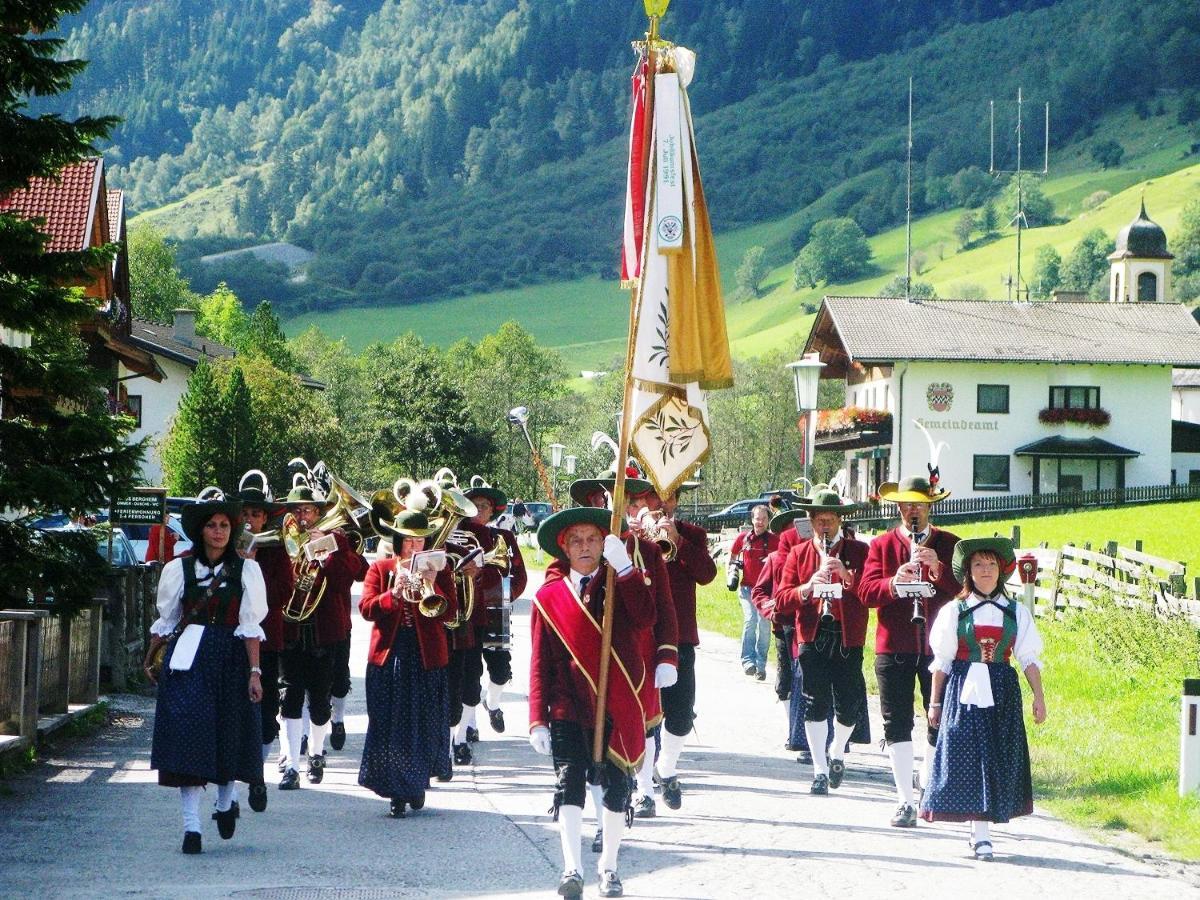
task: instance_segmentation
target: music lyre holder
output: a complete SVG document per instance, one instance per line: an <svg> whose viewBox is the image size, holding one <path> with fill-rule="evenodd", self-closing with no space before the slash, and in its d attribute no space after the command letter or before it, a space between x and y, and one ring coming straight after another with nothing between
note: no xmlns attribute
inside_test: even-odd
<svg viewBox="0 0 1200 900"><path fill-rule="evenodd" d="M918 581L914 582L896 582L894 586L898 597L902 599L925 599L932 598L936 592L933 584L926 581Z"/></svg>

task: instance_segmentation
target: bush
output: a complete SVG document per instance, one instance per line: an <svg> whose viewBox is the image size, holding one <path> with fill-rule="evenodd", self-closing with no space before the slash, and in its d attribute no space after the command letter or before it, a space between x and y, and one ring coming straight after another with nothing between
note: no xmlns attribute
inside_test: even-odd
<svg viewBox="0 0 1200 900"><path fill-rule="evenodd" d="M1087 196L1082 202L1082 209L1089 211L1095 209L1101 205L1111 197L1111 192L1104 190L1099 190Z"/></svg>
<svg viewBox="0 0 1200 900"><path fill-rule="evenodd" d="M1115 140L1109 139L1093 145L1090 152L1092 159L1104 169L1112 168L1120 164L1125 152L1121 144Z"/></svg>
<svg viewBox="0 0 1200 900"><path fill-rule="evenodd" d="M829 283L848 280L860 275L867 269L872 251L863 231L852 218L838 218L821 221L812 230L810 239L794 262L796 287L814 286L821 282Z"/></svg>

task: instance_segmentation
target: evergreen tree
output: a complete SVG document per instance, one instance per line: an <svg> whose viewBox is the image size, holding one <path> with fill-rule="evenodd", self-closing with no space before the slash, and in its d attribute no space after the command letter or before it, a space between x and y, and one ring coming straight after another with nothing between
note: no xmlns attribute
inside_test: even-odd
<svg viewBox="0 0 1200 900"><path fill-rule="evenodd" d="M91 598L107 572L91 534L42 533L31 527L32 512L40 510L86 511L106 507L112 498L129 492L138 473L144 447L124 442L134 425L131 419L110 415L105 399L106 375L91 366L76 325L97 315L95 303L70 285L90 280L89 273L111 264L111 249L48 254L47 237L35 224L9 212L0 212L0 328L30 335L30 347L0 342L0 533L0 605L23 604L32 596L52 588L57 611L70 615ZM117 120L110 117L65 119L54 113L27 115L28 98L38 95L42 108L69 89L72 79L87 66L83 60L58 59L64 41L40 36L55 31L62 16L80 11L86 0L33 0L0 4L0 196L26 186L33 177L52 177L64 167L94 153L94 143L105 138Z"/></svg>
<svg viewBox="0 0 1200 900"><path fill-rule="evenodd" d="M223 452L217 457L218 465L217 483L228 492L236 490L238 481L243 473L250 469L259 467L259 455L251 394L241 367L234 365L221 399L221 412L224 428L219 434Z"/></svg>
<svg viewBox="0 0 1200 900"><path fill-rule="evenodd" d="M172 495L193 496L204 487L217 484L222 471L222 456L227 454L223 433L225 420L221 392L212 368L203 357L188 380L188 385L161 449L165 486Z"/></svg>
<svg viewBox="0 0 1200 900"><path fill-rule="evenodd" d="M279 319L274 313L270 301L264 300L257 305L247 321L240 349L243 353L260 355L268 359L279 369L290 372L295 370L296 362L290 350Z"/></svg>

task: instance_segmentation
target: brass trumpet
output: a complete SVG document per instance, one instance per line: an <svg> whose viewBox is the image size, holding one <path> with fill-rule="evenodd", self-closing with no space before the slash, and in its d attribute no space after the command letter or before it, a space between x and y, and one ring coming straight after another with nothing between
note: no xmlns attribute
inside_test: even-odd
<svg viewBox="0 0 1200 900"><path fill-rule="evenodd" d="M438 618L446 612L449 604L447 599L436 593L433 584L424 576L398 564L395 573L404 600L416 605L420 614L429 618Z"/></svg>
<svg viewBox="0 0 1200 900"><path fill-rule="evenodd" d="M663 516L657 515L654 511L644 508L637 514L642 537L654 543L660 550L666 562L671 562L676 558L678 551L677 544L670 537L663 525L670 520Z"/></svg>

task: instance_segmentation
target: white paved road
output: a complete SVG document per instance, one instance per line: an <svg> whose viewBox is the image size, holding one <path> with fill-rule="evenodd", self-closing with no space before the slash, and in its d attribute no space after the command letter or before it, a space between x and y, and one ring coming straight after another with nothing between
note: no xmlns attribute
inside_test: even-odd
<svg viewBox="0 0 1200 900"><path fill-rule="evenodd" d="M399 822L386 818L386 802L356 786L356 776L366 722L363 688L368 627L356 619L347 747L330 753L326 783L289 794L271 790L269 810L257 815L245 806L234 840L219 841L214 824L206 820L203 856L183 857L176 791L158 788L148 767L153 701L126 695L113 699L114 726L60 752L26 774L0 784L0 895L16 897L227 897L551 896L561 867L557 833L548 816L552 779L547 759L534 755L526 742L527 601L514 619L517 679L503 698L509 732L495 736L482 718L475 765L430 791L427 809ZM737 667L735 642L707 634L698 661L699 717L680 771L685 788L683 809L638 822L621 853L621 870L629 897L717 898L792 894L849 896L1200 897L1196 869L1144 860L1108 848L1042 813L995 830L997 859L989 866L968 857L964 826L924 824L908 832L887 825L894 804L883 757L876 750L852 753L844 787L825 799L807 794L809 770L782 750L785 714L769 686L745 678ZM594 896L594 874L588 872L588 896Z"/></svg>

